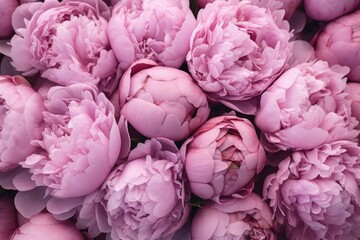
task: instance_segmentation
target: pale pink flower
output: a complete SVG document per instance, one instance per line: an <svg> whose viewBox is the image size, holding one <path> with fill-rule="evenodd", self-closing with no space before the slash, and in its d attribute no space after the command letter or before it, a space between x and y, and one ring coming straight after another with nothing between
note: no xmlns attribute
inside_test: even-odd
<svg viewBox="0 0 360 240"><path fill-rule="evenodd" d="M259 196L254 193L252 193L244 198L229 198L225 199L219 203L211 203L201 207L196 212L192 221L191 232L192 240L211 240L234 239L244 240L247 239L261 240L259 239L276 240L276 228L272 218L272 213L271 209Z"/></svg>
<svg viewBox="0 0 360 240"><path fill-rule="evenodd" d="M90 82L98 85L100 90L110 93L116 88L118 82L117 69L118 63L111 48L107 34L108 22L110 11L106 4L102 1L98 0L88 0L84 1L70 0L66 0L59 2L56 0L45 0L45 2L35 2L24 4L18 7L13 16L13 23L16 33L11 40L11 50L10 55L13 61L13 66L25 75L33 75L39 71L44 78L62 85L68 85L74 83L79 83Z"/></svg>
<svg viewBox="0 0 360 240"><path fill-rule="evenodd" d="M38 148L37 152L29 156L22 164L23 168L28 168L32 174L31 178L35 182L37 186L43 186L47 187L50 194L55 197L62 198L77 197L84 196L96 190L104 181L115 164L120 154L122 145L121 137L119 127L114 116L114 108L108 99L101 93L99 94L96 89L84 84L75 84L67 87L54 87L49 90L48 94L48 98L45 103L46 107L44 114L45 128L42 134L42 139L33 142Z"/></svg>
<svg viewBox="0 0 360 240"><path fill-rule="evenodd" d="M0 182L5 188L18 190L15 199L15 203L18 210L24 217L29 218L45 209L54 215L58 219L66 220L74 216L78 209L84 202L85 196L95 191L101 186L116 163L126 157L130 149L130 139L127 124L123 116L117 121L114 115L114 108L103 93L99 94L95 87L87 84L74 84L67 87L54 86L49 89L45 103L47 109L44 113L45 127L41 139L33 142L38 150L20 163L24 167L11 172L6 176L0 175Z"/></svg>
<svg viewBox="0 0 360 240"><path fill-rule="evenodd" d="M308 239L317 240L324 239L333 240L337 239L350 240L354 240L359 239L360 235L359 229L360 225L360 193L359 189L360 179L360 166L359 161L360 153L360 149L357 143L349 141L336 141L311 150L295 152L284 160L279 163L277 172L268 176L265 181L263 192L264 197L270 201L270 205L273 209L276 221L284 227L289 240L304 240Z"/></svg>
<svg viewBox="0 0 360 240"><path fill-rule="evenodd" d="M114 6L109 24L108 33L111 45L120 64L121 69L125 71L131 64L137 60L144 58L150 59L156 62L160 65L178 68L183 64L186 55L189 49L189 42L190 36L196 24L196 20L189 7L189 0L121 0Z"/></svg>
<svg viewBox="0 0 360 240"><path fill-rule="evenodd" d="M78 219L78 225L84 227L89 227L89 233L95 236L102 232L108 233L109 239L117 240L122 239L145 240L151 239L152 240L171 235L185 224L188 219L190 210L189 199L189 194L183 173L183 166L180 157L179 151L173 141L163 138L153 138L144 143L140 143L130 152L128 160L113 171L101 189L97 192L88 196L85 200L84 204L80 211Z"/></svg>
<svg viewBox="0 0 360 240"><path fill-rule="evenodd" d="M287 68L292 49L290 41L289 24L283 20L284 10L279 11L274 9L281 7L281 3L273 5L268 1L245 1L232 0L228 1L217 1L207 4L205 8L199 11L197 19L197 25L190 38L190 50L186 57L190 72L199 85L212 100L218 101L235 110L248 114L255 114L258 106L259 95Z"/></svg>
<svg viewBox="0 0 360 240"><path fill-rule="evenodd" d="M0 78L0 172L8 171L20 166L18 162L22 161L36 150L36 147L31 144L31 141L40 139L44 126L42 113L45 109L43 101L40 95L32 89L31 85L21 76L13 76L15 77L1 75Z"/></svg>
<svg viewBox="0 0 360 240"><path fill-rule="evenodd" d="M351 115L351 100L346 88L346 79L345 76L349 69L345 67L335 66L329 67L327 63L323 61L315 61L317 62L304 63L290 69L283 74L262 94L261 98L259 111L255 117L255 123L262 133L263 146L268 150L273 151L291 149L295 150L315 148L327 142L342 139L354 140L359 132L353 129L358 125L358 121Z"/></svg>
<svg viewBox="0 0 360 240"><path fill-rule="evenodd" d="M348 75L349 80L353 81L360 82L360 40L359 42L360 34L359 20L360 16L360 10L332 21L326 25L322 31L318 34L315 45L315 53L317 58L327 61L331 65L337 64L349 67L350 71ZM343 1L335 1L341 3Z"/></svg>
<svg viewBox="0 0 360 240"><path fill-rule="evenodd" d="M159 66L151 60L144 59L136 62L125 72L120 82L119 91L120 105L121 113L137 131L147 137L165 137L175 141L182 140L186 138L206 121L210 111L206 97L200 88L193 80L189 74L181 70L169 67Z"/></svg>
<svg viewBox="0 0 360 240"><path fill-rule="evenodd" d="M86 239L79 229L77 229L74 224L68 221L64 222L57 220L49 213L43 213L32 217L26 222L16 230L10 240L44 240L48 239L57 240L86 240Z"/></svg>
<svg viewBox="0 0 360 240"><path fill-rule="evenodd" d="M236 116L220 116L210 119L205 123L188 139L184 143L181 148L182 157L185 162L185 168L192 193L203 199L211 199L218 202L221 196L242 195L246 195L250 193L254 186L254 178L262 171L265 166L266 159L264 150L260 143L254 127L251 122L244 118L240 118Z"/></svg>

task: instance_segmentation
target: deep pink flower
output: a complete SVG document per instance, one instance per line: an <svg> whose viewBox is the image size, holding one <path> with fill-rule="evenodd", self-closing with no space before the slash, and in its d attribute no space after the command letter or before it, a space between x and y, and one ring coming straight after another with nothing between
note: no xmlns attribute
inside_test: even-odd
<svg viewBox="0 0 360 240"><path fill-rule="evenodd" d="M56 240L84 240L86 239L82 233L77 229L73 223L69 222L64 222L54 219L50 213L44 213L31 217L29 221L25 223L16 230L10 240L45 240L49 239Z"/></svg>
<svg viewBox="0 0 360 240"><path fill-rule="evenodd" d="M45 109L43 101L40 95L32 89L31 85L21 76L0 76L0 172L11 170L19 166L19 162L23 160L35 151L36 147L31 144L31 140L37 140L41 138L41 133L44 127L42 113Z"/></svg>
<svg viewBox="0 0 360 240"><path fill-rule="evenodd" d="M272 151L291 149L309 149L317 147L326 142L342 139L354 140L358 134L358 131L354 130L358 123L356 119L351 116L351 102L346 87L346 79L344 77L348 71L347 67L333 66L330 68L326 62L322 61L304 63L292 68L279 77L262 95L261 98L259 111L255 117L255 122L262 132L264 145L267 150Z"/></svg>
<svg viewBox="0 0 360 240"><path fill-rule="evenodd" d="M88 227L90 234L96 235L102 232L108 232L112 240L127 239L142 240L149 239L154 240L164 236L168 236L180 228L187 220L189 215L190 207L187 201L189 200L189 193L185 185L185 180L183 174L183 167L180 157L179 151L174 143L170 140L163 138L154 138L143 143L138 144L130 153L127 161L112 172L102 189L86 198L83 207L81 208L78 220L78 225Z"/></svg>
<svg viewBox="0 0 360 240"><path fill-rule="evenodd" d="M323 21L329 21L341 16L345 15L350 12L353 11L359 7L360 1L360 0L344 0L340 1L336 0L304 0L304 8L307 15L313 19Z"/></svg>
<svg viewBox="0 0 360 240"><path fill-rule="evenodd" d="M350 71L347 77L352 81L360 82L360 40L359 42L360 33L359 20L360 16L360 10L344 16L330 22L324 28L318 35L316 42L315 53L317 58L328 61L327 62L331 65L337 64L350 67ZM341 3L343 1L335 1Z"/></svg>
<svg viewBox="0 0 360 240"><path fill-rule="evenodd" d="M116 72L118 63L112 50L107 35L108 19L110 14L110 10L104 2L99 0L88 0L84 1L70 0L66 0L59 2L56 0L45 0L45 2L36 2L20 5L13 15L13 23L16 33L11 40L11 50L10 55L13 61L13 66L25 75L32 75L39 71L43 77L48 79L61 85L68 85L74 83L91 82L97 84L102 91L110 92L117 87Z"/></svg>
<svg viewBox="0 0 360 240"><path fill-rule="evenodd" d="M258 240L262 239L271 240L276 240L276 229L273 221L271 208L257 195L252 193L244 198L231 198L225 199L219 203L211 203L201 207L196 212L192 221L192 225L191 230L192 240L217 239L251 239Z"/></svg>
<svg viewBox="0 0 360 240"><path fill-rule="evenodd" d="M111 45L120 64L121 69L125 70L135 61L143 58L147 58L156 62L160 65L177 68L181 66L189 49L189 42L190 36L196 24L196 20L190 9L188 0L121 0L114 6L109 24L108 34Z"/></svg>
<svg viewBox="0 0 360 240"><path fill-rule="evenodd" d="M254 177L261 172L265 165L266 160L265 156L265 152L260 143L254 127L251 122L246 119L235 116L219 116L209 120L205 123L182 145L181 150L185 164L185 168L189 181L192 193L203 199L211 199L218 202L220 196L230 196L233 194L245 195L251 192L254 186Z"/></svg>
<svg viewBox="0 0 360 240"><path fill-rule="evenodd" d="M347 141L336 141L311 150L295 152L280 163L279 168L277 172L268 176L265 181L264 186L264 197L270 200L270 205L274 211L276 221L280 223L285 229L289 240L300 240L310 239L315 240L326 239L330 240L341 239L352 240L359 239L360 235L359 229L360 225L360 193L359 189L360 179L360 148L355 142Z"/></svg>
<svg viewBox="0 0 360 240"><path fill-rule="evenodd" d="M185 139L203 123L207 120L210 111L207 100L205 95L193 80L189 74L184 71L170 67L158 66L154 61L144 59L136 62L125 72L121 80L119 88L120 94L120 105L121 113L137 131L147 137L165 137L175 141Z"/></svg>
<svg viewBox="0 0 360 240"><path fill-rule="evenodd" d="M190 41L190 50L187 56L187 62L192 76L211 99L218 101L235 110L248 114L255 114L258 103L258 96L287 68L293 45L289 41L291 36L288 23L283 21L284 11L279 11L267 1L245 1L231 0L229 1L217 1L207 4L205 8L199 11L197 19L197 26L193 32Z"/></svg>
<svg viewBox="0 0 360 240"><path fill-rule="evenodd" d="M0 39L3 38L10 36L14 31L14 30L11 23L11 18L12 14L16 8L19 4L17 0L3 0L1 1L0 16L0 20L1 18L0 25Z"/></svg>

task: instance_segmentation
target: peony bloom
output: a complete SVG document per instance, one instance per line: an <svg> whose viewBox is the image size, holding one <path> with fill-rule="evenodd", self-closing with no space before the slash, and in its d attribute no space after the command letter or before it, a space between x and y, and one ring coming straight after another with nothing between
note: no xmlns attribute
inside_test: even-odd
<svg viewBox="0 0 360 240"><path fill-rule="evenodd" d="M88 0L84 1L70 0L66 0L59 2L56 0L45 0L45 2L35 2L21 5L15 12L13 16L13 25L16 33L11 40L11 50L10 55L13 61L13 66L25 75L32 75L39 71L42 77L46 78L61 85L68 85L74 83L79 83L90 82L98 85L101 90L108 93L115 89L117 84L116 77L116 71L118 63L111 48L107 34L108 20L110 14L110 10L104 2L99 0Z"/></svg>
<svg viewBox="0 0 360 240"><path fill-rule="evenodd" d="M272 151L291 149L296 150L316 148L326 142L341 139L345 139L354 140L358 134L358 131L354 130L358 123L355 118L351 116L351 101L346 88L346 80L344 77L348 71L347 67L333 66L330 69L326 62L322 61L301 64L287 71L280 77L262 94L261 98L259 111L255 117L255 122L262 132L264 144L267 150Z"/></svg>
<svg viewBox="0 0 360 240"><path fill-rule="evenodd" d="M134 61L144 58L150 59L156 62L160 65L177 68L181 66L189 49L189 40L192 32L196 25L196 20L189 7L189 0L121 0L113 8L108 30L109 39L112 47L120 64L121 69L126 70Z"/></svg>
<svg viewBox="0 0 360 240"><path fill-rule="evenodd" d="M304 0L304 8L307 15L312 18L316 20L325 21L329 21L341 16L345 15L350 12L358 8L359 4L360 4L360 0L344 0L340 1L336 0Z"/></svg>
<svg viewBox="0 0 360 240"><path fill-rule="evenodd" d="M0 143L0 172L9 171L19 166L19 162L24 160L28 156L34 152L36 148L31 143L32 140L37 140L41 138L41 133L44 127L42 116L42 113L45 109L43 101L40 95L34 91L28 82L20 76L0 76Z"/></svg>
<svg viewBox="0 0 360 240"><path fill-rule="evenodd" d="M1 194L0 199L0 217L1 215L0 222L0 239L3 240L10 240L11 236L17 227L18 227L17 214L16 210L14 205L13 198L5 195L6 193L5 194Z"/></svg>
<svg viewBox="0 0 360 240"><path fill-rule="evenodd" d="M19 4L17 0L1 0L0 17L1 21L0 22L0 39L3 38L5 38L11 35L13 32L14 31L12 27L11 20L12 13L15 11L16 7L18 7Z"/></svg>
<svg viewBox="0 0 360 240"><path fill-rule="evenodd" d="M193 32L190 41L190 50L187 56L187 62L192 76L212 100L218 101L235 110L248 114L255 114L257 108L259 95L287 68L293 45L289 41L291 36L288 23L283 20L284 11L274 10L264 5L266 1L260 1L257 6L255 2L232 0L230 1L217 1L207 4L205 8L199 11L197 19L197 26Z"/></svg>
<svg viewBox="0 0 360 240"><path fill-rule="evenodd" d="M360 238L360 234L359 230L360 224L360 193L359 189L360 179L360 165L359 161L360 153L360 148L355 142L347 141L337 141L329 144L325 144L320 147L306 151L295 152L280 163L279 168L277 172L268 176L264 183L263 196L269 200L274 212L276 221L284 226L287 236L289 240L304 240L308 239L317 240L323 239L332 240L338 239L347 240L355 240Z"/></svg>
<svg viewBox="0 0 360 240"><path fill-rule="evenodd" d="M121 80L119 88L120 94L120 104L121 112L135 129L146 137L165 137L175 141L185 139L203 123L207 120L210 111L207 100L205 95L196 84L188 73L174 68L159 66L153 61L144 59L136 62L125 72Z"/></svg>
<svg viewBox="0 0 360 240"><path fill-rule="evenodd" d="M244 198L232 198L224 199L221 204L212 202L198 209L193 218L191 230L192 240L205 240L236 239L242 240L247 239L261 240L259 239L276 240L276 229L273 222L271 209L259 196L254 193L252 193Z"/></svg>
<svg viewBox="0 0 360 240"><path fill-rule="evenodd" d="M42 134L42 139L34 142L38 148L37 152L29 156L22 164L23 167L29 169L32 175L31 177L37 186L44 186L48 188L47 192L53 196L59 198L67 198L84 196L99 188L117 161L121 150L122 144L119 128L114 116L114 108L104 94L98 94L96 90L87 85L81 84L76 84L66 87L54 87L49 90L48 94L48 98L45 103L46 107L44 114L45 128Z"/></svg>
<svg viewBox="0 0 360 240"><path fill-rule="evenodd" d="M203 199L211 199L215 201L219 201L219 197L235 194L245 195L251 192L254 186L254 177L262 171L265 166L266 159L264 150L260 144L259 140L254 127L249 120L235 116L219 116L209 120L204 124L188 139L184 143L181 148L181 152L185 163L185 168L192 193Z"/></svg>
<svg viewBox="0 0 360 240"><path fill-rule="evenodd" d="M350 71L347 77L352 81L360 82L360 51L359 53L360 45L359 39L360 33L359 22L360 14L360 10L339 18L327 24L324 28L318 35L316 42L315 53L317 58L328 61L327 62L331 65L337 64L350 67ZM344 1L335 1L341 3Z"/></svg>
<svg viewBox="0 0 360 240"><path fill-rule="evenodd" d="M189 215L190 207L187 202L189 197L189 193L185 187L185 181L183 175L183 167L180 157L179 151L174 143L170 140L163 138L153 138L138 146L130 152L128 160L112 172L101 190L97 193L88 196L85 201L79 215L78 225L82 225L89 226L89 230L90 234L96 235L102 232L111 232L111 239L116 240L122 239L147 240L149 239L154 240L164 236L170 235L184 225Z"/></svg>
<svg viewBox="0 0 360 240"><path fill-rule="evenodd" d="M84 240L86 239L80 231L70 222L64 222L54 219L50 213L43 213L35 216L29 219L29 221L25 223L16 230L10 240L49 240L47 239L56 240L66 240L64 239L73 240Z"/></svg>

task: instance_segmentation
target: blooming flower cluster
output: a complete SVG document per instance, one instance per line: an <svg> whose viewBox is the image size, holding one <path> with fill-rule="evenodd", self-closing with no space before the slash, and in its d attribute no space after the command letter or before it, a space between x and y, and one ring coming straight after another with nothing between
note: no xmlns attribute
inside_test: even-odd
<svg viewBox="0 0 360 240"><path fill-rule="evenodd" d="M356 240L360 238L360 147L358 143L360 126L359 16L360 1L269 0L2 0L0 13L0 197L0 240L7 240L59 240L191 240L249 239L260 240Z"/></svg>

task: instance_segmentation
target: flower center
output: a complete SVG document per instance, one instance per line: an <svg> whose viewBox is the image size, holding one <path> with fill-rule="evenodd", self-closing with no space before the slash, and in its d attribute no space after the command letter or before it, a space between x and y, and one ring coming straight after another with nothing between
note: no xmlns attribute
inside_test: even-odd
<svg viewBox="0 0 360 240"><path fill-rule="evenodd" d="M152 58L155 54L154 50L149 46L149 41L153 41L150 39L146 39L142 41L139 44L140 52L144 54L145 58Z"/></svg>

